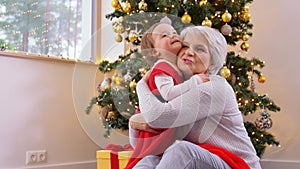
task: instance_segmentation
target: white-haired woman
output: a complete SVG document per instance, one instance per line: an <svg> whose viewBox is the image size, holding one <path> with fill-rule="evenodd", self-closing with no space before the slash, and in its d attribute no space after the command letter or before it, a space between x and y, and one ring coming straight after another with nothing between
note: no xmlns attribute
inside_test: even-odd
<svg viewBox="0 0 300 169"><path fill-rule="evenodd" d="M153 128L177 128L178 141L168 148L161 157L157 156L146 156L133 168L156 168L160 169L171 168L177 169L190 168L203 168L207 169L212 168L216 169L245 168L260 169L261 167L254 148L244 126L242 116L237 104L233 89L224 78L217 75L217 73L224 64L227 52L227 44L225 38L216 30L212 28L200 26L193 26L184 29L181 33L183 40L183 47L178 56L178 65L187 78L200 73L209 74L210 82L196 84L191 90L168 102L162 103L152 94L147 85L146 78L140 81L137 86L141 114L132 116L130 120L130 141L134 147L137 130L145 130L153 131ZM222 154L214 153L206 147L201 147L201 145L212 145L225 150L228 156L224 158ZM240 164L235 159L225 160L232 155L239 157L246 163L247 167L239 167ZM237 163L232 165L232 160Z"/></svg>

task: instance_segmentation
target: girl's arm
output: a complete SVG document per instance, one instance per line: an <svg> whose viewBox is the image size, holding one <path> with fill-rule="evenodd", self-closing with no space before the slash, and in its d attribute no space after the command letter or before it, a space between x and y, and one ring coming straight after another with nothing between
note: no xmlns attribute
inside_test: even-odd
<svg viewBox="0 0 300 169"><path fill-rule="evenodd" d="M155 79L155 83L160 94L165 101L169 101L183 94L188 91L194 86L203 82L200 76L196 75L193 76L188 80L180 84L176 85L174 85L173 79L172 77L165 74L159 74L161 75L157 75L153 78Z"/></svg>

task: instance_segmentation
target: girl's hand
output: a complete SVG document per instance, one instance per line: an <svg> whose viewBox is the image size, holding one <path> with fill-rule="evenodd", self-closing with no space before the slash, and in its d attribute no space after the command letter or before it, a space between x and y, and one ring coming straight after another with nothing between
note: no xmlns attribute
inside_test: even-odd
<svg viewBox="0 0 300 169"><path fill-rule="evenodd" d="M149 72L148 70L144 76L143 77L143 81L144 79L147 83L148 81L150 76L151 70L149 70Z"/></svg>
<svg viewBox="0 0 300 169"><path fill-rule="evenodd" d="M132 129L145 131L150 132L156 134L158 134L162 132L159 130L157 130L149 126L146 122L143 116L141 115L143 114L137 114L133 115L129 120L129 123Z"/></svg>
<svg viewBox="0 0 300 169"><path fill-rule="evenodd" d="M209 74L199 74L197 75L201 77L199 78L201 78L203 82L208 82L209 80Z"/></svg>

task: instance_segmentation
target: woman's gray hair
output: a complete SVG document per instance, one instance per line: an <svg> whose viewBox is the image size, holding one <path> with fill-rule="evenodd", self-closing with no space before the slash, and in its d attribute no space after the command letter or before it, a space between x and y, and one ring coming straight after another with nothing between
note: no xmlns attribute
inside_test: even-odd
<svg viewBox="0 0 300 169"><path fill-rule="evenodd" d="M210 74L215 75L218 73L218 72L223 66L225 62L227 54L227 43L225 37L216 29L205 26L189 26L191 27L187 27L182 30L181 35L183 38L188 34L193 34L194 38L195 36L200 34L204 36L207 39L209 51L212 58L213 66L209 71Z"/></svg>

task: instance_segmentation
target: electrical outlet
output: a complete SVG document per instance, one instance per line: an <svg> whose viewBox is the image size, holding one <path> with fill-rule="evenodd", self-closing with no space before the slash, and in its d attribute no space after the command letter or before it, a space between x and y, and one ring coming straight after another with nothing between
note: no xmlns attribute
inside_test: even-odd
<svg viewBox="0 0 300 169"><path fill-rule="evenodd" d="M41 151L37 151L37 161L38 163L43 162L45 162L47 159L47 154L46 150L39 150Z"/></svg>
<svg viewBox="0 0 300 169"><path fill-rule="evenodd" d="M26 154L26 163L27 165L37 163L46 162L47 158L47 151L45 150L39 150L35 151L27 151Z"/></svg>

